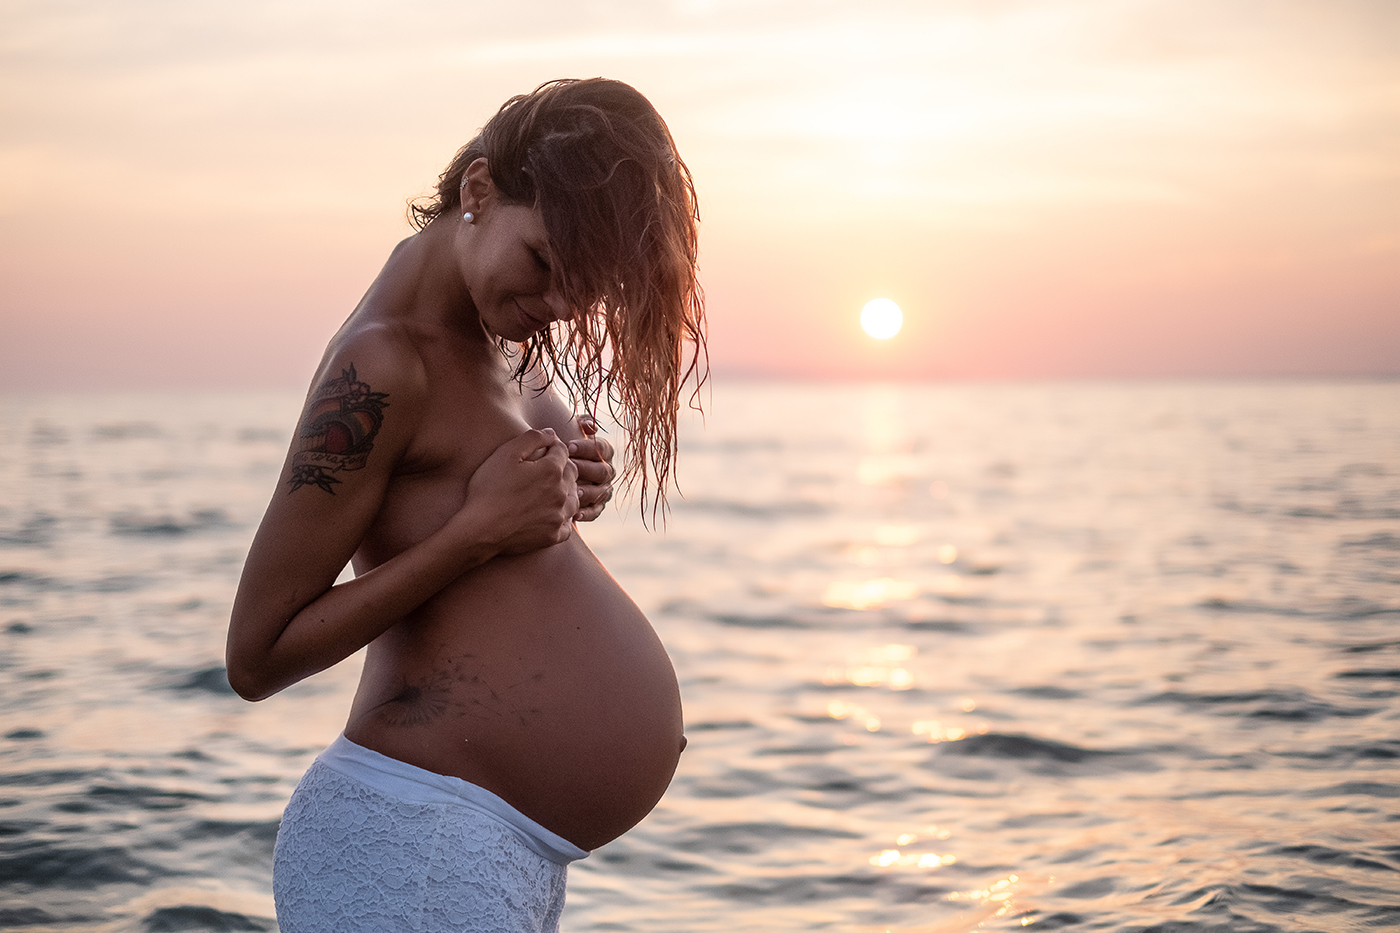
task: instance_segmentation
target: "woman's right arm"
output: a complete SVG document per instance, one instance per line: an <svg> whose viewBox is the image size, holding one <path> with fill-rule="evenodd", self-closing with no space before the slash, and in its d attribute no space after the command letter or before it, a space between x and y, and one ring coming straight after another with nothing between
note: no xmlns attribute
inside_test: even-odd
<svg viewBox="0 0 1400 933"><path fill-rule="evenodd" d="M335 348L322 364L272 499L249 552L233 608L226 652L229 683L245 699L260 700L349 656L373 640L466 571L502 553L520 553L566 540L577 505L576 473L563 443L549 431L529 431L501 446L473 475L463 507L426 539L355 579L336 585L334 581L358 547L380 510L389 482L414 433L426 389L416 354L387 340L357 340Z"/></svg>

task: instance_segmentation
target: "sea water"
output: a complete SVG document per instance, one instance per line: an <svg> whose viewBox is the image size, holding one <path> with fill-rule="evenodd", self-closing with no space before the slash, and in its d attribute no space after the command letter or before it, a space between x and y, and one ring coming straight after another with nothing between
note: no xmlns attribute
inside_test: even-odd
<svg viewBox="0 0 1400 933"><path fill-rule="evenodd" d="M565 931L960 931L1009 929L1331 931L1400 928L1400 384L1383 382L976 385L802 385L722 382L683 431L678 495L664 531L649 531L624 502L581 533L652 620L677 665L690 741L668 795L641 826L572 867ZM274 930L269 868L279 813L304 768L341 729L359 667L355 658L257 705L231 693L221 665L224 631L243 556L275 482L300 402L294 394L9 396L0 412L0 929L85 931Z"/></svg>

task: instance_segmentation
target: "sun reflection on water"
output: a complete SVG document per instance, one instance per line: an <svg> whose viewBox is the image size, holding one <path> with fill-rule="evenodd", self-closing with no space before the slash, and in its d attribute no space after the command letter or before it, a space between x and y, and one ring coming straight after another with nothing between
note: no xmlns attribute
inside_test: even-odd
<svg viewBox="0 0 1400 933"><path fill-rule="evenodd" d="M1015 892L1013 886L1021 879L1015 874L1010 874L1006 878L996 881L986 888L963 892L955 892L947 896L949 900L978 900L1009 901Z"/></svg>
<svg viewBox="0 0 1400 933"><path fill-rule="evenodd" d="M916 684L914 674L901 664L916 655L916 649L911 646L899 644L889 644L871 649L856 663L848 666L828 668L823 678L824 685L832 685L848 683L857 686L884 686L894 690L908 690Z"/></svg>
<svg viewBox="0 0 1400 933"><path fill-rule="evenodd" d="M832 718L838 720L851 719L858 722L862 722L867 731L876 732L881 729L881 720L861 706L841 701L832 701L827 708L828 715Z"/></svg>
<svg viewBox="0 0 1400 933"><path fill-rule="evenodd" d="M882 850L878 853L869 857L869 864L882 868L904 868L935 869L958 862L958 857L952 853L922 852L909 852L904 850L923 839L940 840L948 839L952 834L950 830L936 826L929 826L922 836L918 833L908 832L900 834L895 840L895 847Z"/></svg>
<svg viewBox="0 0 1400 933"><path fill-rule="evenodd" d="M870 864L883 868L894 867L915 867L925 869L932 869L952 864L957 861L957 856L950 854L940 855L932 852L922 853L902 853L897 849L886 849L869 859Z"/></svg>
<svg viewBox="0 0 1400 933"><path fill-rule="evenodd" d="M685 691L691 744L656 814L578 872L571 929L705 930L742 911L746 927L779 933L825 928L860 933L960 933L1073 923L1108 928L1208 925L1241 903L1281 924L1299 904L1338 904L1335 915L1292 913L1297 923L1338 929L1387 909L1378 879L1393 847L1393 717L1379 696L1394 683L1393 591L1356 574L1394 574L1393 520L1294 516L1288 509L1331 508L1352 492L1345 458L1323 460L1326 432L1305 460L1261 460L1238 480L1237 458L1202 463L1200 501L1166 495L1187 462L1117 475L1025 467L1024 490L988 496L981 449L964 463L927 432L919 480L894 489L855 489L847 454L802 469L829 472L821 511L733 513L720 497L682 516L701 532L685 546L632 545L633 524L589 541L657 622ZM166 851L171 878L265 885L241 853L261 851L317 737L339 732L360 662L340 665L289 698L249 706L201 687L222 646L209 640L236 547L227 528L149 539L120 534L108 512L140 505L72 480L92 509L55 513L52 544L0 548L1 572L34 567L6 583L7 613L0 620L11 710L7 798L25 798L37 855L78 865L120 848L145 862ZM917 583L916 598L867 613L820 608L824 587L840 578ZM717 477L755 484L785 446L707 447ZM147 808L189 793L188 825L245 827L232 836L196 832L185 842ZM151 514L193 514L178 483L151 480ZM243 536L264 504L262 487L225 506ZM1384 488L1347 509L1391 510L1394 470L1365 479ZM141 734L140 712L154 709L168 727L136 751L120 737ZM1128 467L1153 436L1129 435L1101 459ZM63 767L80 777L52 788L14 782ZM118 454L113 440L78 465L98 476ZM152 928L169 902L121 908ZM0 515L0 536L20 534L25 512ZM943 504L928 484L935 468L954 488ZM150 577L148 588L111 592L109 581ZM93 803L89 818L51 804L61 800ZM207 480L189 479L189 502L207 495ZM90 537L103 549L95 567L82 556ZM86 422L76 420L61 451L73 450ZM991 420L989 445L1016 430ZM869 567L850 561L851 547L869 548ZM1242 501L1222 509L1216 483ZM1248 439L1237 418L1220 430ZM1066 453L1078 464L1087 435ZM1122 492L1110 509L1093 496Z"/></svg>
<svg viewBox="0 0 1400 933"><path fill-rule="evenodd" d="M937 720L926 720L913 723L910 731L915 735L927 735L929 743L938 743L946 741L958 741L967 736L968 732L963 728L944 724Z"/></svg>
<svg viewBox="0 0 1400 933"><path fill-rule="evenodd" d="M1025 927L1036 923L1040 918L1034 915L1034 909L1019 905L1015 899L1022 879L1017 874L1010 874L980 889L950 893L946 899L955 902L975 902L972 910L943 922L920 928L921 933L965 933L970 930L981 929L991 920L1019 912L1024 914L1019 921L1020 926Z"/></svg>
<svg viewBox="0 0 1400 933"><path fill-rule="evenodd" d="M885 547L909 547L918 543L921 537L921 533L917 527L906 525L881 525L876 528L874 535L875 542L879 545Z"/></svg>
<svg viewBox="0 0 1400 933"><path fill-rule="evenodd" d="M919 595L919 588L916 583L883 577L859 582L835 581L828 585L822 597L823 604L829 607L863 610L880 608L893 602L913 600Z"/></svg>

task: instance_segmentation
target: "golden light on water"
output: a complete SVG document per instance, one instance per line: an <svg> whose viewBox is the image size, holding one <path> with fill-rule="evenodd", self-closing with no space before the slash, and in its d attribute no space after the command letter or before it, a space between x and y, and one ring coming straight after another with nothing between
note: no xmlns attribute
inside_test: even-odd
<svg viewBox="0 0 1400 933"><path fill-rule="evenodd" d="M863 307L860 317L861 325L867 334L876 339L885 340L894 337L902 329L903 317L901 309L894 301L886 298L877 298L870 301Z"/></svg>
<svg viewBox="0 0 1400 933"><path fill-rule="evenodd" d="M827 713L831 718L839 720L851 719L863 725L867 732L876 732L880 731L882 724L878 716L873 715L866 709L856 704L839 701L832 701L827 708Z"/></svg>
<svg viewBox="0 0 1400 933"><path fill-rule="evenodd" d="M919 529L915 526L901 525L883 525L876 528L874 535L875 541L878 545L886 547L908 547L918 543L921 536Z"/></svg>
<svg viewBox="0 0 1400 933"><path fill-rule="evenodd" d="M884 686L894 690L907 690L915 685L915 677L909 670L899 667L890 668L873 666L861 666L845 668L829 668L822 681L829 685L848 683L855 686Z"/></svg>
<svg viewBox="0 0 1400 933"><path fill-rule="evenodd" d="M957 861L957 856L950 854L940 855L936 853L903 853L897 849L886 849L869 859L870 864L882 867L898 866L902 867L913 866L920 868L935 868L951 864Z"/></svg>
<svg viewBox="0 0 1400 933"><path fill-rule="evenodd" d="M827 668L822 681L827 685L849 684L862 687L883 687L897 691L907 690L915 686L915 674L900 663L910 660L917 652L911 645L889 644L870 649L854 664L843 667L835 666ZM870 721L879 722L878 718L859 706L841 701L832 701L827 708L828 715L836 719L856 718L866 720L868 729Z"/></svg>
<svg viewBox="0 0 1400 933"><path fill-rule="evenodd" d="M959 741L968 735L968 731L960 727L946 725L938 720L926 720L913 723L911 727L912 735L926 735L929 743L935 744L952 741Z"/></svg>
<svg viewBox="0 0 1400 933"><path fill-rule="evenodd" d="M925 869L937 868L955 863L958 859L956 855L931 852L914 852L902 851L921 840L921 833L901 833L895 840L895 848L887 848L869 858L869 864L883 868L896 867L915 867ZM930 826L924 835L939 840L945 840L950 837L951 831L934 826Z"/></svg>
<svg viewBox="0 0 1400 933"><path fill-rule="evenodd" d="M911 600L918 596L919 586L915 583L886 577L864 581L835 581L827 586L822 599L824 605L835 608L848 608L860 610L880 608L892 602Z"/></svg>

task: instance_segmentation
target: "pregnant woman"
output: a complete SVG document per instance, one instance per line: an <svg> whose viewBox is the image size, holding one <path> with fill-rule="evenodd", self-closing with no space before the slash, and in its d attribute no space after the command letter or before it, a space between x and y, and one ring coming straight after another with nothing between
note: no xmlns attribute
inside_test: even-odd
<svg viewBox="0 0 1400 933"><path fill-rule="evenodd" d="M574 521L595 518L611 493L611 451L588 416L575 419L553 387L562 382L589 413L603 396L628 432L623 475L641 482L643 507L661 505L676 450L676 416L683 382L703 374L703 301L695 277L697 216L694 189L665 124L647 100L625 83L594 79L554 81L508 102L446 167L433 198L412 207L417 233L400 243L360 304L328 345L275 493L248 556L232 614L227 651L229 680L245 699L262 699L369 646L344 733L315 760L287 806L275 846L274 891L282 931L544 931L558 929L567 863L626 832L650 811L668 786L684 744L676 675L648 621L575 533ZM334 584L350 559L357 576Z"/></svg>

